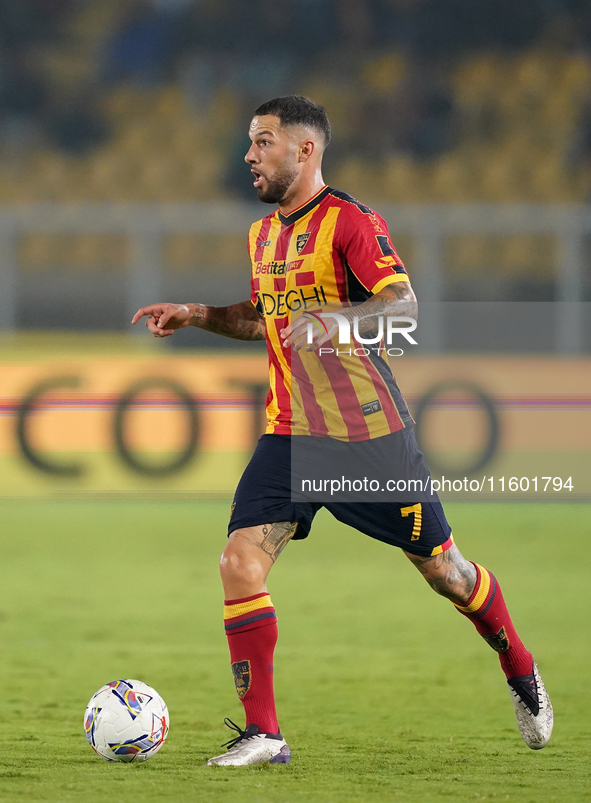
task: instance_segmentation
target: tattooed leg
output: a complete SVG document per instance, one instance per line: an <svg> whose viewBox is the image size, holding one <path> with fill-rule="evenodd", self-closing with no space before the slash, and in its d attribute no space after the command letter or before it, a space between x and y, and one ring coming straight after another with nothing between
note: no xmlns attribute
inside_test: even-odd
<svg viewBox="0 0 591 803"><path fill-rule="evenodd" d="M458 604L465 603L469 598L474 588L477 575L473 564L464 558L455 544L446 551L438 555L430 557L424 557L405 552L406 556L418 569L432 588L439 594Z"/></svg>
<svg viewBox="0 0 591 803"><path fill-rule="evenodd" d="M293 536L297 528L297 523L289 522L285 521L269 525L263 525L262 530L264 537L260 545L261 549L269 555L274 562L282 551L288 542Z"/></svg>
<svg viewBox="0 0 591 803"><path fill-rule="evenodd" d="M501 667L509 682L520 730L525 741L533 749L538 749L546 744L552 728L552 708L541 679L532 677L538 672L532 655L523 644L513 624L498 581L486 568L466 561L454 544L450 549L436 556L425 558L406 553L407 557L414 563L434 590L452 601L459 612L473 623L477 631L499 655ZM515 702L524 700L515 690L518 686L524 689L538 688L527 699L532 701L533 708L524 708L526 715L517 705L527 706L531 703ZM518 680L523 681L522 685L513 685ZM542 700L543 705L540 709L538 700Z"/></svg>
<svg viewBox="0 0 591 803"><path fill-rule="evenodd" d="M231 533L220 561L220 570L227 599L245 598L266 591L266 578L275 561L297 530L297 523L287 521L239 529Z"/></svg>

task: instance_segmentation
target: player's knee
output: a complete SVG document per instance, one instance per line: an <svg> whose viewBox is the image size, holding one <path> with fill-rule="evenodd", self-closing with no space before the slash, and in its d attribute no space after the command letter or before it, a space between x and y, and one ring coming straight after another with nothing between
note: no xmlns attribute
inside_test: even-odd
<svg viewBox="0 0 591 803"><path fill-rule="evenodd" d="M266 578L266 572L257 557L231 541L229 541L220 558L220 573L224 583L234 583L238 582L242 584L257 586L264 582Z"/></svg>

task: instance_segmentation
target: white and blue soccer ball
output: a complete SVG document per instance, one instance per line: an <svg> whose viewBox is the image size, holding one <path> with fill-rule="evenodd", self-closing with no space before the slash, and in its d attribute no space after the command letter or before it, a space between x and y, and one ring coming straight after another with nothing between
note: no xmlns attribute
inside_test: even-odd
<svg viewBox="0 0 591 803"><path fill-rule="evenodd" d="M135 762L145 761L158 752L167 737L169 728L169 715L167 707L163 699L153 688L138 680L128 679L110 682L99 689L91 698L86 709L84 720L84 727L87 740L97 754L108 761Z"/></svg>

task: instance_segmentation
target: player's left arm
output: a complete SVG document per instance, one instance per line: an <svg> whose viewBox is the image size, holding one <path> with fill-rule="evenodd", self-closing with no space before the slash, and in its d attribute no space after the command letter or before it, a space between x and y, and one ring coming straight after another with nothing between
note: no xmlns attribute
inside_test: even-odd
<svg viewBox="0 0 591 803"><path fill-rule="evenodd" d="M354 318L358 319L359 333L363 336L370 336L376 329L376 320L377 316L390 317L404 317L411 318L416 321L418 317L416 296L409 281L396 281L387 285L365 302L342 311L352 324Z"/></svg>
<svg viewBox="0 0 591 803"><path fill-rule="evenodd" d="M409 281L395 281L384 287L364 303L338 310L339 314L347 318L352 328L354 319L357 319L358 333L363 337L374 337L378 330L378 318L392 317L417 319L417 299ZM323 318L325 331L312 330L313 342L308 345L306 337L310 318L303 315L281 332L284 348L292 344L296 352L304 348L309 351L315 350L331 339L338 330L338 324L329 318Z"/></svg>
<svg viewBox="0 0 591 803"><path fill-rule="evenodd" d="M367 293L366 301L339 309L338 313L348 319L351 326L356 318L359 335L363 337L374 337L378 330L378 318L399 317L417 320L417 301L404 266L391 241L385 221L366 207L352 204L341 209L335 235L335 244L347 267ZM284 339L284 346L294 345L294 349L315 350L332 338L338 329L337 322L323 317L322 326L312 330L312 343L308 345L306 336L310 320L305 314L280 333Z"/></svg>

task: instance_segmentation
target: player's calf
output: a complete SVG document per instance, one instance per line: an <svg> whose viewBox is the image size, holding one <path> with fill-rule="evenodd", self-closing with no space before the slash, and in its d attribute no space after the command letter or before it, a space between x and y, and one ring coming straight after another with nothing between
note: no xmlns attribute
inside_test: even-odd
<svg viewBox="0 0 591 803"><path fill-rule="evenodd" d="M550 700L531 653L525 648L512 622L496 577L483 567L465 560L454 544L451 548L436 556L422 557L406 553L435 591L451 600L459 612L472 621L477 631L499 656L501 666L507 678L520 732L527 745L533 749L542 749L549 740L553 725L553 712Z"/></svg>
<svg viewBox="0 0 591 803"><path fill-rule="evenodd" d="M497 579L485 568L466 560L455 544L447 550L435 556L423 557L406 553L436 592L451 600L459 612L471 620L479 633L499 655L502 668L508 678L531 675L533 658L520 640L510 617Z"/></svg>

